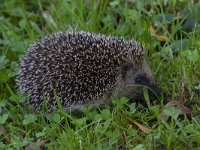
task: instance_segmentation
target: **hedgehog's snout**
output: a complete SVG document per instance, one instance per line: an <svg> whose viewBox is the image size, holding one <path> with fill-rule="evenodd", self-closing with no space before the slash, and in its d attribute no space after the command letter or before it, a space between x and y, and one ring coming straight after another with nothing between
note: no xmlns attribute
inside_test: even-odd
<svg viewBox="0 0 200 150"><path fill-rule="evenodd" d="M146 105L145 100L144 93L144 89L147 89L150 102L151 101L153 101L157 99L161 96L161 91L159 87L155 84L149 85L151 84L147 85L149 84L143 85L138 85L140 84L136 85L135 85L130 88L133 89L129 91L126 96L132 101L140 103L144 105Z"/></svg>
<svg viewBox="0 0 200 150"><path fill-rule="evenodd" d="M158 99L158 97L162 96L161 95L161 91L159 87L155 84L149 85L148 84L144 85L138 85L140 84L133 86L132 89L134 89L130 91L128 95L128 96L130 99L139 100L144 100L144 89L147 89L149 97L150 100L152 101Z"/></svg>
<svg viewBox="0 0 200 150"><path fill-rule="evenodd" d="M151 85L150 85L148 89L148 93L151 100L157 99L157 98L161 96L161 91L159 87L155 84Z"/></svg>
<svg viewBox="0 0 200 150"><path fill-rule="evenodd" d="M122 66L121 73L121 81L124 83L121 89L122 89L121 94L118 95L126 96L130 99L137 100L144 100L144 89L145 87L148 91L149 96L150 100L154 100L158 98L161 94L161 92L159 88L155 83L155 81L153 77L150 69L145 60L144 63L142 67L137 70L136 71L133 67L133 64L126 64Z"/></svg>
<svg viewBox="0 0 200 150"><path fill-rule="evenodd" d="M159 96L160 98L161 92L160 88L156 85L153 79L147 78L145 77L147 76L138 75L135 79L135 84L140 87L139 89L140 91L137 97L142 97L142 99L144 99L144 95L143 90L145 88L147 88L150 100L154 100L158 98Z"/></svg>

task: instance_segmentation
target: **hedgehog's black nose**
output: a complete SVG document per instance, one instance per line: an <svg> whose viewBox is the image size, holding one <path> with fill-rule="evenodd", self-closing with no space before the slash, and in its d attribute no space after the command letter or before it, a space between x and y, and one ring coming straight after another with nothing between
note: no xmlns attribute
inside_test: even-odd
<svg viewBox="0 0 200 150"><path fill-rule="evenodd" d="M160 88L156 85L154 87L155 94L159 97L161 96L161 92Z"/></svg>
<svg viewBox="0 0 200 150"><path fill-rule="evenodd" d="M155 84L151 86L150 86L148 90L149 96L151 100L157 99L157 98L161 96L161 92L160 88L156 85Z"/></svg>

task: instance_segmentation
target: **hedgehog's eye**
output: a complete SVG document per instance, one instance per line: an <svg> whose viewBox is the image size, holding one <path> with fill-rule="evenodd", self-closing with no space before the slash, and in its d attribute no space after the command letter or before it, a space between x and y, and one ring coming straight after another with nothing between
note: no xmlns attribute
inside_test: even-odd
<svg viewBox="0 0 200 150"><path fill-rule="evenodd" d="M143 85L148 84L148 80L143 76L140 75L135 78L135 83L138 84L142 84Z"/></svg>
<svg viewBox="0 0 200 150"><path fill-rule="evenodd" d="M138 77L135 79L135 82L139 84L142 82L142 78Z"/></svg>

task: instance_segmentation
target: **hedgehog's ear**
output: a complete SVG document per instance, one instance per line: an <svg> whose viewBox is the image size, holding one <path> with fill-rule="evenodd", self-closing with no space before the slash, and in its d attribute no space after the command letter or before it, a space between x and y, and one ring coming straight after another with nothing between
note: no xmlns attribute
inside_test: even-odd
<svg viewBox="0 0 200 150"><path fill-rule="evenodd" d="M131 70L133 67L134 66L130 63L126 63L121 66L121 71L122 79L125 80L126 78L127 72Z"/></svg>

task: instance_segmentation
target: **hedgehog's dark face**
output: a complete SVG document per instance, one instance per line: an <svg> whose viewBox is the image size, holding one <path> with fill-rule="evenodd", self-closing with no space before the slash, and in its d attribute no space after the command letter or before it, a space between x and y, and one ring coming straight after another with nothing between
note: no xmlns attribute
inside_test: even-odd
<svg viewBox="0 0 200 150"><path fill-rule="evenodd" d="M124 83L120 85L121 87L121 92L120 96L125 96L131 99L138 100L143 100L144 98L144 93L143 95L144 88L146 88L148 89L148 93L151 100L155 99L156 97L160 95L160 91L158 87L156 86L155 81L153 77L150 69L148 65L144 59L144 62L140 68L138 69L134 69L133 64L129 63L125 64L121 67L121 81Z"/></svg>

